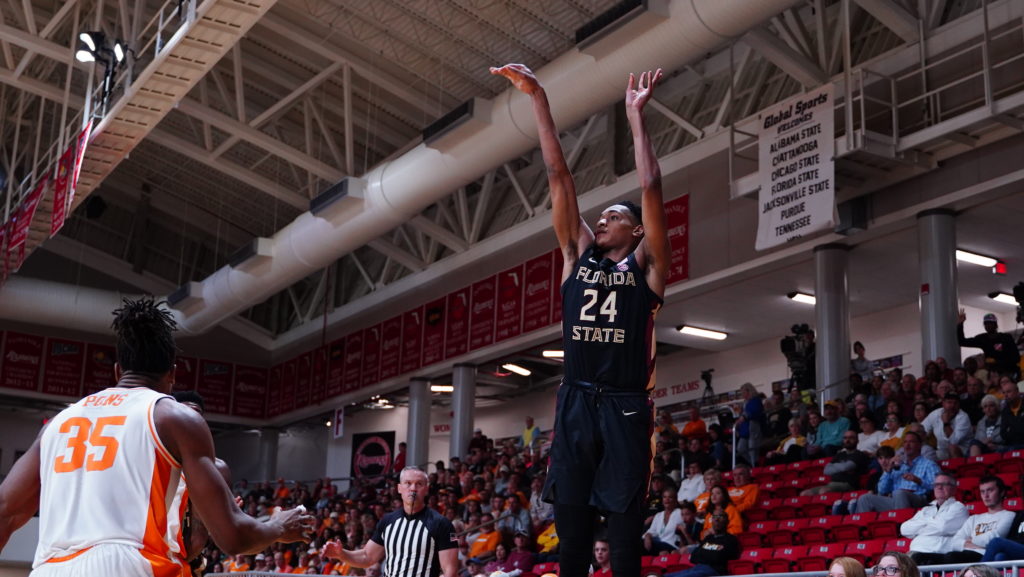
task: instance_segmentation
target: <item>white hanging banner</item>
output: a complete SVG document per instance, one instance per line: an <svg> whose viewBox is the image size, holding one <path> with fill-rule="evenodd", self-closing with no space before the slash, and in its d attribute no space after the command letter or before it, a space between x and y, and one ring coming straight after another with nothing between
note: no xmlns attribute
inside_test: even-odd
<svg viewBox="0 0 1024 577"><path fill-rule="evenodd" d="M835 198L834 173L834 85L828 84L812 92L797 96L764 111L760 114L759 151L760 182L758 231L755 249L762 250L774 247L807 234L834 227Z"/></svg>

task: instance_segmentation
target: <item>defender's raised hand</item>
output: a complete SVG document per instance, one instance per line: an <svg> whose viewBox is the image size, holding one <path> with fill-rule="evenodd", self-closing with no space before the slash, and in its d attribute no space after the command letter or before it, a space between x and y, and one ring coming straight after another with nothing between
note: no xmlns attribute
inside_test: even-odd
<svg viewBox="0 0 1024 577"><path fill-rule="evenodd" d="M526 66L522 64L508 64L499 68L491 67L490 70L491 74L503 76L507 78L513 85L517 89L527 94L532 95L541 89L539 82L532 71Z"/></svg>
<svg viewBox="0 0 1024 577"><path fill-rule="evenodd" d="M653 90L663 76L662 69L654 71L649 71L641 73L638 84L635 77L631 72L626 92L625 101L627 112L633 111L640 112L653 95Z"/></svg>

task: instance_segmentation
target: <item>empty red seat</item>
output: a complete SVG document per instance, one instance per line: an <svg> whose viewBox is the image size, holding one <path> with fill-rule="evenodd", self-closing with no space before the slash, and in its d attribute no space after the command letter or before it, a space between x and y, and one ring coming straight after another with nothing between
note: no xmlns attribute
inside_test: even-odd
<svg viewBox="0 0 1024 577"><path fill-rule="evenodd" d="M954 473L958 478L977 477L981 477L987 474L990 466L981 462L969 462L960 466Z"/></svg>
<svg viewBox="0 0 1024 577"><path fill-rule="evenodd" d="M828 542L828 529L837 521L842 518L838 516L824 516L809 520L808 526L800 530L801 541L805 544L816 544Z"/></svg>
<svg viewBox="0 0 1024 577"><path fill-rule="evenodd" d="M1024 461L1020 458L1006 458L1005 455L1002 459L992 464L991 467L992 471L997 474L1004 473L1010 473L1018 475L1024 475Z"/></svg>
<svg viewBox="0 0 1024 577"><path fill-rule="evenodd" d="M769 516L773 519L778 521L795 518L799 515L800 511L797 507L784 505L781 505L769 511Z"/></svg>
<svg viewBox="0 0 1024 577"><path fill-rule="evenodd" d="M854 558L861 562L866 567L877 562L878 558L886 549L887 540L883 539L868 540L870 541L848 543L844 551L844 555Z"/></svg>
<svg viewBox="0 0 1024 577"><path fill-rule="evenodd" d="M750 549L761 548L765 545L764 534L748 531L739 534L737 538L743 550Z"/></svg>
<svg viewBox="0 0 1024 577"><path fill-rule="evenodd" d="M676 572L692 566L688 560L688 555L685 556L677 553L672 553L659 556L654 559L653 566L661 568L665 574Z"/></svg>
<svg viewBox="0 0 1024 577"><path fill-rule="evenodd" d="M749 509L742 514L747 522L759 522L768 520L769 514L769 509L758 507Z"/></svg>
<svg viewBox="0 0 1024 577"><path fill-rule="evenodd" d="M810 546L805 556L797 560L796 565L798 571L823 571L827 569L830 562L837 557L842 556L845 546L843 543L829 543Z"/></svg>
<svg viewBox="0 0 1024 577"><path fill-rule="evenodd" d="M810 519L804 518L795 518L777 522L779 526L775 529L766 533L765 540L766 544L771 547L790 546L797 544L797 537L802 529L808 526Z"/></svg>
<svg viewBox="0 0 1024 577"><path fill-rule="evenodd" d="M559 563L555 562L548 562L544 563L535 564L531 570L531 572L537 575L542 575L548 573L553 573L558 574L559 570Z"/></svg>
<svg viewBox="0 0 1024 577"><path fill-rule="evenodd" d="M967 461L967 458L952 458L943 460L938 463L943 470L947 470L955 472L959 470Z"/></svg>
<svg viewBox="0 0 1024 577"><path fill-rule="evenodd" d="M957 500L965 503L977 498L978 498L978 491L980 480L980 476L969 476L965 477L958 477L957 484Z"/></svg>
<svg viewBox="0 0 1024 577"><path fill-rule="evenodd" d="M1019 511L1024 510L1024 500L1020 497L1014 497L1006 500L1004 505L1006 509L1013 511Z"/></svg>
<svg viewBox="0 0 1024 577"><path fill-rule="evenodd" d="M969 514L973 515L978 514L985 512L987 508L982 501L972 501L964 504Z"/></svg>
<svg viewBox="0 0 1024 577"><path fill-rule="evenodd" d="M982 463L987 465L991 465L1003 459L1002 453L988 453L982 455L966 457L968 463Z"/></svg>
<svg viewBox="0 0 1024 577"><path fill-rule="evenodd" d="M999 478L1002 479L1007 488L1007 495L1015 497L1020 496L1018 493L1018 487L1020 482L1018 474L1002 472L995 475Z"/></svg>
<svg viewBox="0 0 1024 577"><path fill-rule="evenodd" d="M869 524L867 528L869 534L872 539L889 538L898 538L900 535L900 526L904 522L912 517L917 511L912 508L906 508L878 513L877 519Z"/></svg>
<svg viewBox="0 0 1024 577"><path fill-rule="evenodd" d="M762 571L768 573L780 573L789 572L795 562L800 558L807 556L808 546L788 546L775 549L774 556L761 562Z"/></svg>
<svg viewBox="0 0 1024 577"><path fill-rule="evenodd" d="M900 538L898 539L893 539L887 540L883 549L883 553L886 551L895 551L907 553L909 550L911 539L907 538Z"/></svg>
<svg viewBox="0 0 1024 577"><path fill-rule="evenodd" d="M867 527L877 519L879 513L873 512L861 513L851 514L844 516L840 524L832 527L831 532L832 538L836 541L850 541L861 540L867 532Z"/></svg>
<svg viewBox="0 0 1024 577"><path fill-rule="evenodd" d="M771 558L775 550L770 548L744 550L741 554L739 560L729 561L727 565L729 573L733 575L747 575L757 573L760 567L761 561Z"/></svg>

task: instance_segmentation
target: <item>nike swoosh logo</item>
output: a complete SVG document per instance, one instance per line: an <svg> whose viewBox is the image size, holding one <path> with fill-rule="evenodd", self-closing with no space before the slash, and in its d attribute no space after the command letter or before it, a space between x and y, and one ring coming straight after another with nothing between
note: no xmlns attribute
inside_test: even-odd
<svg viewBox="0 0 1024 577"><path fill-rule="evenodd" d="M637 413L637 411L628 412L624 411L621 413L625 416L629 416Z"/></svg>

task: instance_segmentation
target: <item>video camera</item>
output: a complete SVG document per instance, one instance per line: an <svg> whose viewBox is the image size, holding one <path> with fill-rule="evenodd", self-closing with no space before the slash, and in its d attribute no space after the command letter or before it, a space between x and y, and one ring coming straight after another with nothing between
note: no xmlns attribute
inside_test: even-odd
<svg viewBox="0 0 1024 577"><path fill-rule="evenodd" d="M780 342L780 350L785 355L788 366L792 374L792 379L797 388L801 390L814 388L814 368L813 364L814 348L813 342L809 342L803 337L808 334L813 334L808 324L794 324L791 328L792 335L782 338Z"/></svg>

